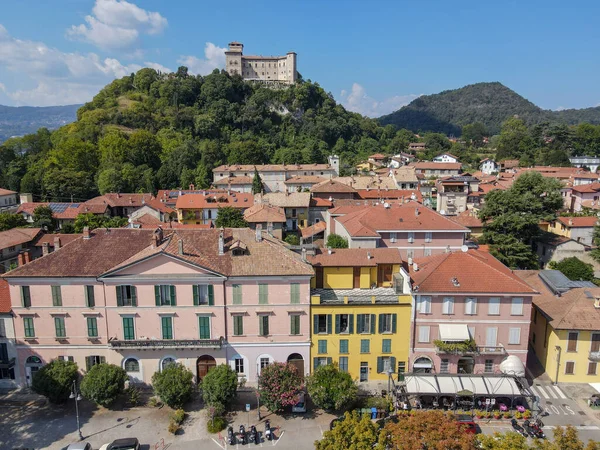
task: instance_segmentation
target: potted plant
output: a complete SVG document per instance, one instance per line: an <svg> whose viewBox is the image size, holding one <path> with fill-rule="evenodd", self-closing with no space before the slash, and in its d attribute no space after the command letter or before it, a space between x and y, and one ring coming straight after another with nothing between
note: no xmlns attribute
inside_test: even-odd
<svg viewBox="0 0 600 450"><path fill-rule="evenodd" d="M493 414L494 419L500 419L501 415L500 411L494 411Z"/></svg>
<svg viewBox="0 0 600 450"><path fill-rule="evenodd" d="M525 410L525 412L523 414L523 419L527 419L526 420L531 418L532 414L530 410Z"/></svg>
<svg viewBox="0 0 600 450"><path fill-rule="evenodd" d="M503 413L503 418L505 419L509 419L513 416L512 415L509 411Z"/></svg>
<svg viewBox="0 0 600 450"><path fill-rule="evenodd" d="M515 414L515 419L519 419L518 420L522 419L522 413L518 411L516 411Z"/></svg>
<svg viewBox="0 0 600 450"><path fill-rule="evenodd" d="M482 419L483 417L484 412L480 410L476 410L475 413L475 417L476 415L477 419Z"/></svg>

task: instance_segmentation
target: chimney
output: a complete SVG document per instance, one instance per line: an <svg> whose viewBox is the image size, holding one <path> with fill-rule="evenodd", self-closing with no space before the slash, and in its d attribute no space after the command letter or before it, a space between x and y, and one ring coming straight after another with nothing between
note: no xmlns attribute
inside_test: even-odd
<svg viewBox="0 0 600 450"><path fill-rule="evenodd" d="M328 254L331 255L332 254L332 250L331 247L328 247L327 250L328 250Z"/></svg>
<svg viewBox="0 0 600 450"><path fill-rule="evenodd" d="M413 258L409 256L408 259L408 265L411 266L413 265Z"/></svg>
<svg viewBox="0 0 600 450"><path fill-rule="evenodd" d="M160 226L154 231L153 236L154 246L157 247L162 243L163 239L163 231L161 227Z"/></svg>
<svg viewBox="0 0 600 450"><path fill-rule="evenodd" d="M415 216L419 216L419 208L415 208Z"/></svg>
<svg viewBox="0 0 600 450"><path fill-rule="evenodd" d="M30 257L30 253L29 251L25 251L24 254L24 263L26 264L30 262L31 261Z"/></svg>
<svg viewBox="0 0 600 450"><path fill-rule="evenodd" d="M183 256L184 254L184 244L183 239L179 239L178 244L178 254Z"/></svg>
<svg viewBox="0 0 600 450"><path fill-rule="evenodd" d="M367 258L369 261L372 257L370 252L367 252Z"/></svg>
<svg viewBox="0 0 600 450"><path fill-rule="evenodd" d="M190 184L189 186L189 190L195 191L193 190L195 190L195 186L194 184Z"/></svg>
<svg viewBox="0 0 600 450"><path fill-rule="evenodd" d="M42 252L43 256L48 255L49 253L49 244L48 242L44 242L42 245Z"/></svg>
<svg viewBox="0 0 600 450"><path fill-rule="evenodd" d="M218 249L219 255L223 255L224 253L224 231L222 227L220 230L219 236Z"/></svg>
<svg viewBox="0 0 600 450"><path fill-rule="evenodd" d="M596 309L600 309L600 297L596 297L594 301L594 306Z"/></svg>
<svg viewBox="0 0 600 450"><path fill-rule="evenodd" d="M60 249L61 247L61 241L59 237L55 237L54 240L54 249L55 251Z"/></svg>
<svg viewBox="0 0 600 450"><path fill-rule="evenodd" d="M419 270L418 264L415 261L413 264L413 269L415 272Z"/></svg>
<svg viewBox="0 0 600 450"><path fill-rule="evenodd" d="M307 251L305 247L302 247L301 251L302 259L303 262L307 262Z"/></svg>
<svg viewBox="0 0 600 450"><path fill-rule="evenodd" d="M90 231L88 226L85 226L83 229L83 239L90 239Z"/></svg>
<svg viewBox="0 0 600 450"><path fill-rule="evenodd" d="M25 264L24 257L23 253L19 253L18 256L18 265L19 267L24 265Z"/></svg>
<svg viewBox="0 0 600 450"><path fill-rule="evenodd" d="M571 220L570 218L568 222L569 226L572 226L573 224L572 218Z"/></svg>
<svg viewBox="0 0 600 450"><path fill-rule="evenodd" d="M257 224L256 227L256 242L261 242L262 240L262 226L261 224Z"/></svg>

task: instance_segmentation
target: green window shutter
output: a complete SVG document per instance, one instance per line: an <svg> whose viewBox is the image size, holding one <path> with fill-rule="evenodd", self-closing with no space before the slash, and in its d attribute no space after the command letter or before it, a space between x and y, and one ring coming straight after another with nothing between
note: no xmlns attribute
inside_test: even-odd
<svg viewBox="0 0 600 450"><path fill-rule="evenodd" d="M131 302L132 306L137 306L137 289L135 286L131 286L131 295L132 297Z"/></svg>
<svg viewBox="0 0 600 450"><path fill-rule="evenodd" d="M349 317L349 334L353 334L354 332L354 314L350 314Z"/></svg>
<svg viewBox="0 0 600 450"><path fill-rule="evenodd" d="M199 316L199 329L200 339L210 339L210 318L206 316Z"/></svg>
<svg viewBox="0 0 600 450"><path fill-rule="evenodd" d="M235 283L232 287L233 291L233 304L242 304L242 289L241 285Z"/></svg>
<svg viewBox="0 0 600 450"><path fill-rule="evenodd" d="M167 317L163 317L161 318L162 324L162 338L167 340L173 338L172 321L172 317L168 316Z"/></svg>
<svg viewBox="0 0 600 450"><path fill-rule="evenodd" d="M104 356L100 356L100 364L105 364L106 362L106 358Z"/></svg>
<svg viewBox="0 0 600 450"><path fill-rule="evenodd" d="M391 367L392 371L395 371L396 365L396 358L394 357L390 357L390 369Z"/></svg>
<svg viewBox="0 0 600 450"><path fill-rule="evenodd" d="M98 336L97 323L97 319L94 317L88 317L87 319L88 337L96 337Z"/></svg>
<svg viewBox="0 0 600 450"><path fill-rule="evenodd" d="M300 303L300 284L298 283L292 283L291 286L291 303L294 304Z"/></svg>
<svg viewBox="0 0 600 450"><path fill-rule="evenodd" d="M157 306L161 306L160 290L160 286L159 285L155 285L154 287L155 295L155 305Z"/></svg>
<svg viewBox="0 0 600 450"><path fill-rule="evenodd" d="M235 315L237 316L234 316L234 335L235 335L239 336L244 334L243 326L243 316L239 315Z"/></svg>
<svg viewBox="0 0 600 450"><path fill-rule="evenodd" d="M23 320L25 337L35 337L35 332L33 318L29 317L25 317Z"/></svg>
<svg viewBox="0 0 600 450"><path fill-rule="evenodd" d="M315 314L313 317L313 334L318 334L318 328L319 316Z"/></svg>
<svg viewBox="0 0 600 450"><path fill-rule="evenodd" d="M332 363L332 357L327 357L327 365L331 365Z"/></svg>
<svg viewBox="0 0 600 450"><path fill-rule="evenodd" d="M55 324L55 336L58 337L66 337L66 333L64 319L63 317L56 317L54 318Z"/></svg>
<svg viewBox="0 0 600 450"><path fill-rule="evenodd" d="M28 286L21 286L21 294L22 306L25 307L31 307L31 302L30 287Z"/></svg>
<svg viewBox="0 0 600 450"><path fill-rule="evenodd" d="M123 330L124 340L131 340L135 339L134 326L134 319L130 317L124 317L123 320Z"/></svg>
<svg viewBox="0 0 600 450"><path fill-rule="evenodd" d="M53 301L53 306L62 306L61 286L51 286L52 297Z"/></svg>
<svg viewBox="0 0 600 450"><path fill-rule="evenodd" d="M260 336L264 336L263 321L263 316L259 316L259 334Z"/></svg>
<svg viewBox="0 0 600 450"><path fill-rule="evenodd" d="M91 369L92 365L92 358L91 356L87 356L86 358L85 356L86 366L86 371L89 371Z"/></svg>
<svg viewBox="0 0 600 450"><path fill-rule="evenodd" d="M122 290L122 286L116 286L116 292L117 302L117 306L123 306Z"/></svg>
<svg viewBox="0 0 600 450"><path fill-rule="evenodd" d="M212 285L208 285L208 302L209 306L213 306L214 304L214 286Z"/></svg>
<svg viewBox="0 0 600 450"><path fill-rule="evenodd" d="M85 296L86 306L91 308L95 307L95 297L94 286L93 286L87 285L89 286L84 286L84 290Z"/></svg>
<svg viewBox="0 0 600 450"><path fill-rule="evenodd" d="M291 334L294 335L299 335L300 333L300 316L298 315L291 315L290 318L290 324Z"/></svg>
<svg viewBox="0 0 600 450"><path fill-rule="evenodd" d="M380 334L383 333L384 329L384 314L379 314L379 327L378 329Z"/></svg>
<svg viewBox="0 0 600 450"><path fill-rule="evenodd" d="M316 370L319 366L319 360L316 356L314 359L313 357L313 370Z"/></svg>
<svg viewBox="0 0 600 450"><path fill-rule="evenodd" d="M390 353L391 351L391 339L383 339L382 342L382 353Z"/></svg>
<svg viewBox="0 0 600 450"><path fill-rule="evenodd" d="M88 308L89 306L89 299L88 286L84 286L84 290L85 304Z"/></svg>
<svg viewBox="0 0 600 450"><path fill-rule="evenodd" d="M371 334L375 334L376 324L376 316L375 314L371 314L371 328L370 332Z"/></svg>
<svg viewBox="0 0 600 450"><path fill-rule="evenodd" d="M397 329L397 314L395 313L393 314L392 315L392 333L396 333Z"/></svg>
<svg viewBox="0 0 600 450"><path fill-rule="evenodd" d="M363 314L358 314L357 317L357 333L359 333L359 334L364 332L365 319L365 315Z"/></svg>
<svg viewBox="0 0 600 450"><path fill-rule="evenodd" d="M170 285L170 305L172 306L176 306L177 302L176 301L176 289L175 285Z"/></svg>
<svg viewBox="0 0 600 450"><path fill-rule="evenodd" d="M348 353L348 340L346 339L341 339L339 345L340 353Z"/></svg>
<svg viewBox="0 0 600 450"><path fill-rule="evenodd" d="M383 361L383 357L377 357L377 373L382 373L383 371L384 366Z"/></svg>
<svg viewBox="0 0 600 450"><path fill-rule="evenodd" d="M332 316L333 315L329 314L327 316L327 334L331 334L332 330Z"/></svg>
<svg viewBox="0 0 600 450"><path fill-rule="evenodd" d="M335 316L335 334L339 334L340 332L340 316L341 315L337 314Z"/></svg>
<svg viewBox="0 0 600 450"><path fill-rule="evenodd" d="M194 306L198 306L199 304L199 292L198 285L194 285L192 286L193 290L193 304Z"/></svg>
<svg viewBox="0 0 600 450"><path fill-rule="evenodd" d="M259 304L268 304L268 285L266 284L259 284Z"/></svg>

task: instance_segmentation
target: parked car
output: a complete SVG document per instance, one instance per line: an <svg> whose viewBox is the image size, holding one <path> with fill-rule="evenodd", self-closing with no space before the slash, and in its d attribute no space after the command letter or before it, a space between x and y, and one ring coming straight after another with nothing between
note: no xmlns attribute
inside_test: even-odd
<svg viewBox="0 0 600 450"><path fill-rule="evenodd" d="M306 413L306 408L305 395L303 392L299 394L299 400L296 404L292 406L292 412L295 413Z"/></svg>
<svg viewBox="0 0 600 450"><path fill-rule="evenodd" d="M139 450L140 446L139 442L137 438L121 438L123 439L118 439L109 444L104 444L99 450Z"/></svg>
<svg viewBox="0 0 600 450"><path fill-rule="evenodd" d="M86 442L79 442L71 444L67 447L67 450L92 450L92 447L90 443Z"/></svg>
<svg viewBox="0 0 600 450"><path fill-rule="evenodd" d="M464 430L465 433L470 434L478 434L478 429L476 423L470 419L468 420L457 420L457 423L460 428Z"/></svg>

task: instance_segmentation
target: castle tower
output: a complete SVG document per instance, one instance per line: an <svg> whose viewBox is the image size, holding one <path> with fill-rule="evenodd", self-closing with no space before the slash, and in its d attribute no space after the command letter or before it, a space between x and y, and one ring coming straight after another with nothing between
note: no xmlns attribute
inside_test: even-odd
<svg viewBox="0 0 600 450"><path fill-rule="evenodd" d="M329 156L328 157L328 161L329 165L333 168L336 174L336 176L339 176L340 172L340 159L338 155L331 155Z"/></svg>
<svg viewBox="0 0 600 450"><path fill-rule="evenodd" d="M287 69L288 71L285 78L289 84L295 84L297 81L297 54L294 52L288 52L286 56L287 56Z"/></svg>
<svg viewBox="0 0 600 450"><path fill-rule="evenodd" d="M237 74L242 76L242 66L243 44L235 41L228 44L228 49L225 53L226 57L226 69L228 73L233 76Z"/></svg>

